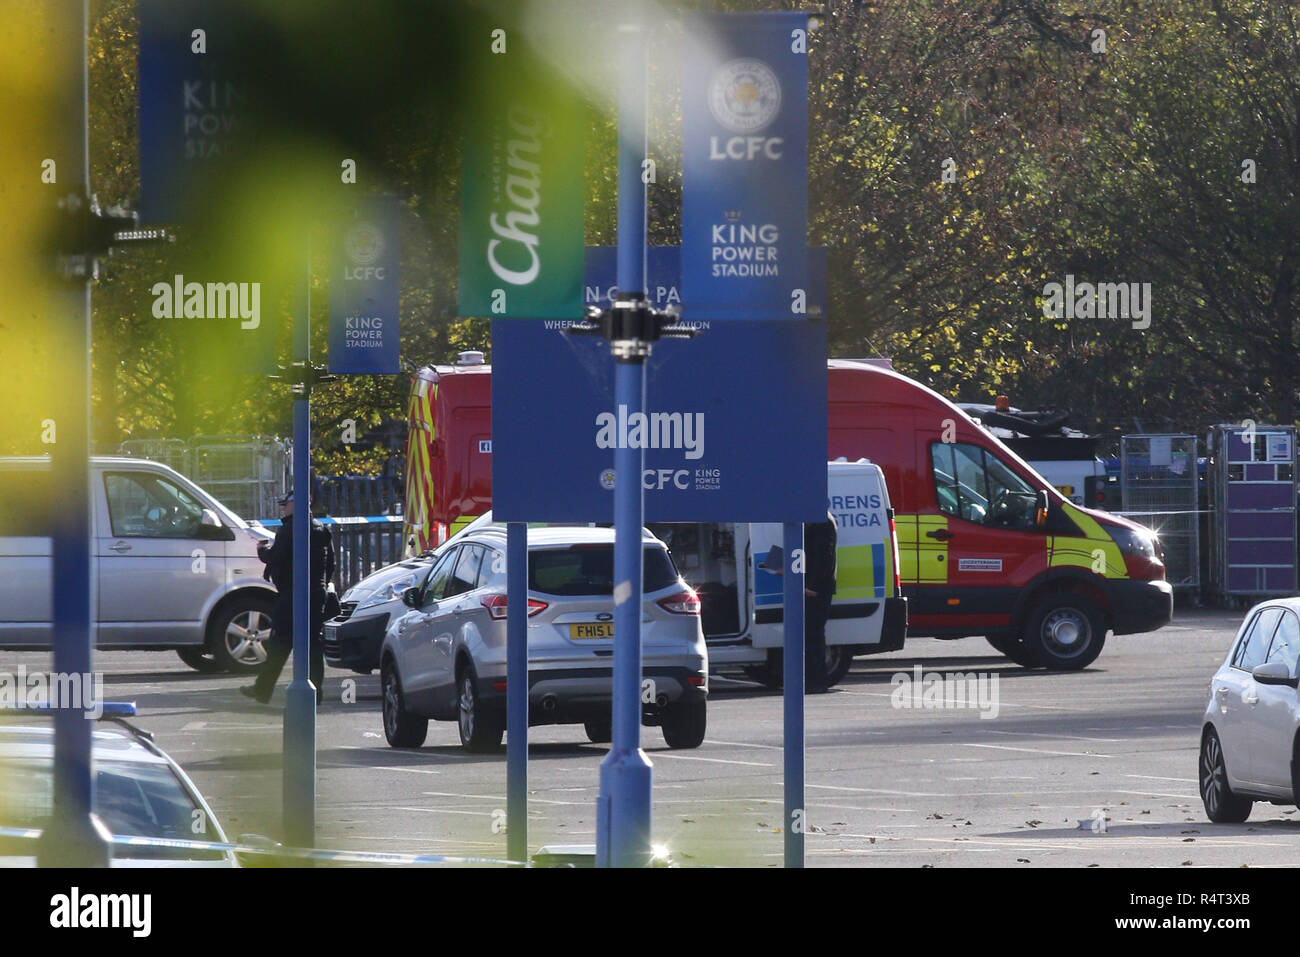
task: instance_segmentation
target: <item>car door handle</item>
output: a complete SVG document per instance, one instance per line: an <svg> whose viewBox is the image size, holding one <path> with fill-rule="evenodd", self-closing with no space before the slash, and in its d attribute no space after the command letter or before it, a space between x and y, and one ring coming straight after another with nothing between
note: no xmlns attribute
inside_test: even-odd
<svg viewBox="0 0 1300 957"><path fill-rule="evenodd" d="M953 533L945 529L937 529L925 533L927 536L941 541L950 539L953 537Z"/></svg>
<svg viewBox="0 0 1300 957"><path fill-rule="evenodd" d="M108 547L109 549L118 552L123 552L131 550L132 546L128 543L120 541Z"/></svg>
<svg viewBox="0 0 1300 957"><path fill-rule="evenodd" d="M1253 705L1257 704L1259 697L1255 694L1247 692L1248 693L1243 693L1242 698L1243 703Z"/></svg>
<svg viewBox="0 0 1300 957"><path fill-rule="evenodd" d="M1226 697L1229 689L1225 686L1220 686L1215 689L1215 693L1220 697Z"/></svg>

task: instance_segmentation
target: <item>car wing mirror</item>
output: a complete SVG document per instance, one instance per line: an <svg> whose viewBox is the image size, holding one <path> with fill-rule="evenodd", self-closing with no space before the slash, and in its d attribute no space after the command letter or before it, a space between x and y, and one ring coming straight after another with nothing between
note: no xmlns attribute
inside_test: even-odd
<svg viewBox="0 0 1300 957"><path fill-rule="evenodd" d="M402 600L405 605L414 609L420 607L420 593L421 589L417 586L413 586L406 589L402 594Z"/></svg>
<svg viewBox="0 0 1300 957"><path fill-rule="evenodd" d="M1257 666L1252 670L1252 677L1259 683L1265 685L1283 685L1293 687L1300 685L1300 679L1291 676L1289 667L1283 662L1278 661L1264 663Z"/></svg>
<svg viewBox="0 0 1300 957"><path fill-rule="evenodd" d="M1047 525L1050 501L1046 490L1038 490L1036 498L1035 526L1038 528L1043 528Z"/></svg>

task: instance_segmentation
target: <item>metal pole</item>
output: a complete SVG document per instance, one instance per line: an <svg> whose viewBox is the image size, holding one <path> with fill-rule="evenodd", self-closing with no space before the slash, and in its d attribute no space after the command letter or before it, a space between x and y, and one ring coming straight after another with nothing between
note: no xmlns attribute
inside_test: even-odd
<svg viewBox="0 0 1300 957"><path fill-rule="evenodd" d="M528 689L527 608L527 524L520 522L509 522L507 526L507 834L507 858L516 861L526 861L528 853L527 817L528 809Z"/></svg>
<svg viewBox="0 0 1300 957"><path fill-rule="evenodd" d="M805 576L801 569L805 567L803 524L783 523L783 547L786 565L783 580L784 614L783 697L784 739L784 806L785 810L784 863L786 867L800 868L804 866L804 833L806 829L805 794L805 728L804 717L805 673L804 598Z"/></svg>
<svg viewBox="0 0 1300 957"><path fill-rule="evenodd" d="M640 746L641 714L641 647L640 634L643 581L642 531L644 508L642 485L643 451L639 448L624 448L621 442L615 453L614 644L612 722L612 748L601 766L597 829L597 865L608 867L647 866L650 860L652 766ZM619 90L618 225L618 300L645 299L646 186L640 175L647 145L646 110L648 68L645 33L640 26L621 27L621 68ZM620 338L616 330L611 346L615 359L615 387L616 413L624 421L644 410L645 360L651 346L644 338Z"/></svg>
<svg viewBox="0 0 1300 957"><path fill-rule="evenodd" d="M308 251L305 280L307 293L301 297L301 313L294 327L294 363L301 364L302 382L294 385L293 520L293 676L287 691L283 735L284 764L283 793L283 823L286 839L295 846L310 847L315 842L316 710L316 690L309 680L310 629L312 625L311 605L310 532L312 519L310 485L310 391L309 344L310 301L310 255Z"/></svg>
<svg viewBox="0 0 1300 957"><path fill-rule="evenodd" d="M67 383L56 396L55 435L51 467L53 673L62 676L81 675L82 705L90 705L92 675L91 552L89 459L91 312L90 287L95 262L89 249L64 261L64 285L54 297L54 320L60 327L60 354ZM37 847L40 866L107 866L111 857L110 834L94 814L93 723L75 702L65 702L54 714L53 816ZM77 65L79 77L76 115L69 116L67 151L57 162L68 172L71 191L63 200L80 206L89 200L87 114L88 88L86 48L87 2L66 5L60 32L69 39L68 63Z"/></svg>

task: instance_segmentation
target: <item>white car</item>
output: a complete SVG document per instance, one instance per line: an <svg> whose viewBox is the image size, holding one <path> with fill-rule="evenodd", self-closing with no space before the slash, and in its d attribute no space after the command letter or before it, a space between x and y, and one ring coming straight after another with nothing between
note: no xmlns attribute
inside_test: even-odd
<svg viewBox="0 0 1300 957"><path fill-rule="evenodd" d="M409 610L389 626L380 655L384 734L393 747L419 747L425 739L429 719L457 721L462 744L472 752L498 749L505 729L507 616L504 527L489 525L463 537L444 552L425 579L402 596ZM613 623L613 529L588 527L532 528L528 531L528 695L530 724L581 723L593 742L609 742L611 730ZM646 723L659 724L670 748L697 748L705 737L708 659L701 626L699 597L681 578L663 542L643 530L644 584L642 615L642 674L654 686L642 712Z"/></svg>
<svg viewBox="0 0 1300 957"><path fill-rule="evenodd" d="M1217 824L1246 821L1256 800L1277 804L1297 804L1300 793L1297 760L1300 756L1300 702L1297 695L1297 662L1300 657L1300 597L1266 601L1250 609L1225 661L1213 678L1202 730L1199 767L1200 791L1208 818Z"/></svg>

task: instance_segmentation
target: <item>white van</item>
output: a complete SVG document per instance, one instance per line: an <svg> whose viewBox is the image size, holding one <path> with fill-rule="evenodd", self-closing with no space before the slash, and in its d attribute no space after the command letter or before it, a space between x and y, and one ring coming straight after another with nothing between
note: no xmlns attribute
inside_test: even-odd
<svg viewBox="0 0 1300 957"><path fill-rule="evenodd" d="M253 528L195 484L163 464L129 457L96 457L91 460L92 579L95 644L102 649L175 649L185 662L200 670L253 671L266 658L262 642L270 636L273 587L262 578L263 565L257 556L257 543L270 538L265 531ZM50 646L52 631L52 550L50 520L59 503L51 501L51 465L47 457L4 457L0 459L0 648L28 650Z"/></svg>
<svg viewBox="0 0 1300 957"><path fill-rule="evenodd" d="M783 544L781 524L657 523L649 526L666 544L683 577L699 594L711 670L719 673L739 671L770 687L778 687L782 681L783 611L783 578L764 567L771 546ZM853 463L842 459L828 463L828 507L837 524L837 587L826 629L827 675L832 686L844 677L855 655L901 650L906 630L906 600L901 595L897 538L882 469L863 458Z"/></svg>

